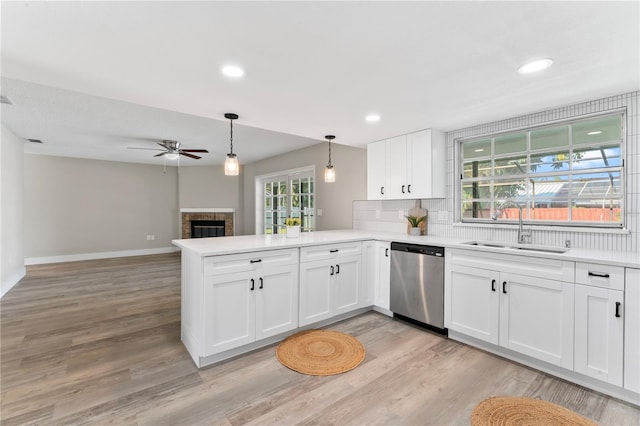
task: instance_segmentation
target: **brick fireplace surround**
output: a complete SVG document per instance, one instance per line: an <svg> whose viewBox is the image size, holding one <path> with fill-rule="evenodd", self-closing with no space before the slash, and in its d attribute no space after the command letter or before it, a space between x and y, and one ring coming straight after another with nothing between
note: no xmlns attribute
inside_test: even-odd
<svg viewBox="0 0 640 426"><path fill-rule="evenodd" d="M225 222L225 236L233 236L234 232L233 233L234 225L233 227L234 212L182 212L181 213L181 239L187 239L191 238L191 220L217 220Z"/></svg>

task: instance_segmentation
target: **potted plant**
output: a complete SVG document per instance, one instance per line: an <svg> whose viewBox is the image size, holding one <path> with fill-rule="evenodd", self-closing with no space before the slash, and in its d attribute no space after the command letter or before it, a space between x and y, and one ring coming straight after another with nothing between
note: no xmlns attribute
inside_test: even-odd
<svg viewBox="0 0 640 426"><path fill-rule="evenodd" d="M417 236L421 235L420 224L424 221L426 220L427 216L423 216L419 217L411 215L407 216L405 216L409 223L410 227L409 231L409 235L416 236Z"/></svg>
<svg viewBox="0 0 640 426"><path fill-rule="evenodd" d="M286 236L289 238L295 238L300 236L301 223L301 219L299 218L288 218L285 220L286 230Z"/></svg>

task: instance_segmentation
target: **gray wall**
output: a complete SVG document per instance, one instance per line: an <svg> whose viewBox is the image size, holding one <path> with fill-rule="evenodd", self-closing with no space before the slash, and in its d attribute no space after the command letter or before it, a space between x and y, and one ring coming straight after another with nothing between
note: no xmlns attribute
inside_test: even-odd
<svg viewBox="0 0 640 426"><path fill-rule="evenodd" d="M24 154L24 220L25 226L24 239L25 255L26 259L79 254L166 248L171 246L171 239L178 238L178 188L177 167L167 167L165 174L161 166ZM146 235L155 235L155 240L148 241Z"/></svg>
<svg viewBox="0 0 640 426"><path fill-rule="evenodd" d="M180 168L178 177L179 183L179 208L202 208L207 207L234 208L236 212L235 217L235 225L236 233L241 233L243 229L243 220L242 207L243 199L242 195L244 171L241 166L240 176L225 176L223 166L193 166Z"/></svg>
<svg viewBox="0 0 640 426"><path fill-rule="evenodd" d="M0 158L0 178L1 182L0 205L0 274L1 278L0 291L0 296L4 294L24 276L26 271L23 262L24 254L23 233L23 139L17 137L2 125L1 129Z"/></svg>
<svg viewBox="0 0 640 426"><path fill-rule="evenodd" d="M255 176L307 166L315 165L316 173L315 205L317 209L323 209L323 216L317 216L316 230L343 229L352 229L352 204L353 200L366 198L366 149L351 147L332 143L332 163L336 171L336 183L324 183L324 169L328 160L328 143L320 143L313 146L263 160L245 166L243 171L244 185L244 234L254 234L256 209L255 202Z"/></svg>

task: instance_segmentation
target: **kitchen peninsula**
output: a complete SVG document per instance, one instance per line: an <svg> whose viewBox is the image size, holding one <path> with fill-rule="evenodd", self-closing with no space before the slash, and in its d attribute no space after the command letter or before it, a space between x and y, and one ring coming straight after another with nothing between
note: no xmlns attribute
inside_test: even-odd
<svg viewBox="0 0 640 426"><path fill-rule="evenodd" d="M640 263L637 254L573 248L561 253L550 247L512 244L500 245L438 237L350 230L304 233L296 239L281 235L261 235L173 240L182 252L181 337L196 365L203 367L279 341L301 329L322 327L372 309L389 315L389 244L393 241L445 247L445 324L452 338L638 405L640 386L638 359L640 344ZM556 333L548 333L548 322L558 320ZM605 342L597 347L586 345L588 341ZM536 321L539 313L544 313L545 321Z"/></svg>

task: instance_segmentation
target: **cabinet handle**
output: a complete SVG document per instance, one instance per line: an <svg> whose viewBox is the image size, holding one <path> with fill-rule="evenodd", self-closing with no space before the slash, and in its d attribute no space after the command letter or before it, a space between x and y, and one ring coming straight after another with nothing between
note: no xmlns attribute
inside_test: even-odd
<svg viewBox="0 0 640 426"><path fill-rule="evenodd" d="M621 318L620 311L621 302L615 302L615 307L616 305L615 312L615 317L617 318Z"/></svg>
<svg viewBox="0 0 640 426"><path fill-rule="evenodd" d="M588 275L591 276L605 278L610 278L610 275L606 273L602 273L588 272Z"/></svg>
<svg viewBox="0 0 640 426"><path fill-rule="evenodd" d="M258 259L254 260L250 260L251 265L252 264L254 263L258 263L262 262L262 259Z"/></svg>
<svg viewBox="0 0 640 426"><path fill-rule="evenodd" d="M408 193L411 193L411 185L410 183L407 187Z"/></svg>
<svg viewBox="0 0 640 426"><path fill-rule="evenodd" d="M384 186L382 186L381 185L380 190L381 195L384 195Z"/></svg>
<svg viewBox="0 0 640 426"><path fill-rule="evenodd" d="M330 266L330 275L333 276L334 274L334 266Z"/></svg>
<svg viewBox="0 0 640 426"><path fill-rule="evenodd" d="M339 251L339 249L332 249L331 248L330 253L335 253Z"/></svg>
<svg viewBox="0 0 640 426"><path fill-rule="evenodd" d="M339 265L336 265L336 275L340 273L340 270Z"/></svg>
<svg viewBox="0 0 640 426"><path fill-rule="evenodd" d="M491 285L491 289L494 293L496 291L495 284L496 284L496 280L494 279L493 278Z"/></svg>
<svg viewBox="0 0 640 426"><path fill-rule="evenodd" d="M505 294L507 294L506 287L507 283L505 280L502 284L502 292Z"/></svg>
<svg viewBox="0 0 640 426"><path fill-rule="evenodd" d="M404 195L405 192L405 185L402 185L402 186L401 190Z"/></svg>
<svg viewBox="0 0 640 426"><path fill-rule="evenodd" d="M251 283L251 287L250 290L253 291L254 291L255 287L255 281L252 277L252 279L250 279Z"/></svg>
<svg viewBox="0 0 640 426"><path fill-rule="evenodd" d="M259 289L263 289L264 282L262 277L259 278L260 284Z"/></svg>
<svg viewBox="0 0 640 426"><path fill-rule="evenodd" d="M385 257L389 257L389 248L385 248Z"/></svg>

